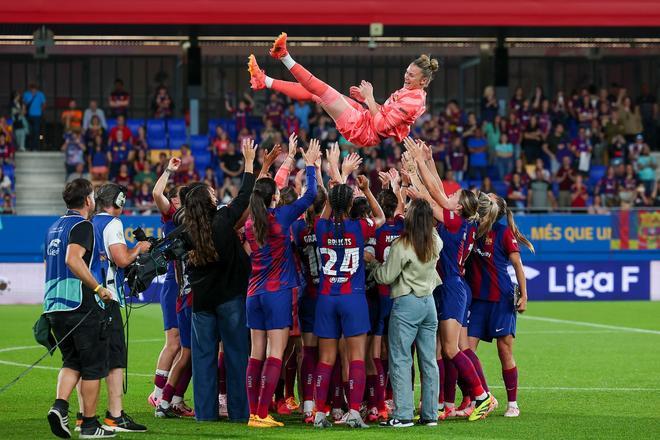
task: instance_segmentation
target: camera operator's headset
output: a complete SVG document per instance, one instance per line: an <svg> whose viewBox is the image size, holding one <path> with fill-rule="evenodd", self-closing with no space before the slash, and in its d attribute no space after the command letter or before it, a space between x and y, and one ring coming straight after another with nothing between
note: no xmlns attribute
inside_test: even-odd
<svg viewBox="0 0 660 440"><path fill-rule="evenodd" d="M117 192L113 199L113 206L122 210L125 205L127 198L126 193L127 195L127 188L121 185L117 184L113 184Z"/></svg>

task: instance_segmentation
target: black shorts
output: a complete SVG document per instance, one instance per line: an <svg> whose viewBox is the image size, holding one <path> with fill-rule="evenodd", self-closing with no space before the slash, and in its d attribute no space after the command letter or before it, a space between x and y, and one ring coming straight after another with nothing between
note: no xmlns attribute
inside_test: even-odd
<svg viewBox="0 0 660 440"><path fill-rule="evenodd" d="M108 342L109 346L108 359L108 366L110 370L118 368L126 369L127 364L126 343L121 311L121 309L117 302L111 302L108 313L111 319L108 328Z"/></svg>
<svg viewBox="0 0 660 440"><path fill-rule="evenodd" d="M85 319L59 346L62 355L63 367L79 371L83 380L96 380L106 377L108 373L108 337L102 338L102 328L105 316L103 310L99 309L91 312ZM55 312L47 315L54 335L58 342L78 324L87 312L77 311L70 312Z"/></svg>

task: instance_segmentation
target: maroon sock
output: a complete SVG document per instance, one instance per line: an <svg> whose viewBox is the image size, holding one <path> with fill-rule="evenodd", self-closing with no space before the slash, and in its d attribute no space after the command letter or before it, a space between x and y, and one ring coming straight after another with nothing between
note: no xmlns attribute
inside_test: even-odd
<svg viewBox="0 0 660 440"><path fill-rule="evenodd" d="M218 382L219 394L227 395L226 380L226 373L224 357L224 353L220 352L218 360Z"/></svg>
<svg viewBox="0 0 660 440"><path fill-rule="evenodd" d="M455 399L457 376L458 374L456 368L451 360L447 358L443 358L444 368L445 373L444 388L444 402L450 404L455 404Z"/></svg>
<svg viewBox="0 0 660 440"><path fill-rule="evenodd" d="M249 405L250 413L252 415L256 414L258 405L260 389L261 389L261 375L263 364L263 360L259 360L254 358L249 358L246 374L246 386Z"/></svg>
<svg viewBox="0 0 660 440"><path fill-rule="evenodd" d="M469 348L463 351L472 363L478 375L482 385L483 389L487 392L489 392L489 388L486 381L485 375L484 375L481 363L478 357L474 351Z"/></svg>
<svg viewBox="0 0 660 440"><path fill-rule="evenodd" d="M458 372L458 375L464 379L472 391L474 396L479 396L485 392L481 384L481 382L475 369L471 361L464 353L459 351L452 360Z"/></svg>
<svg viewBox="0 0 660 440"><path fill-rule="evenodd" d="M188 387L192 377L192 365L189 365L181 374L181 375L177 382L174 395L176 396L183 397Z"/></svg>
<svg viewBox="0 0 660 440"><path fill-rule="evenodd" d="M287 362L285 366L285 398L295 397L295 382L297 374L298 365L297 358L297 354L294 350Z"/></svg>
<svg viewBox="0 0 660 440"><path fill-rule="evenodd" d="M161 376L163 375L156 374L154 377L154 385L159 388L162 389L166 386L168 378L165 376Z"/></svg>
<svg viewBox="0 0 660 440"><path fill-rule="evenodd" d="M386 382L386 378L383 367L382 362L380 358L374 358L373 361L377 372L376 377L375 389L376 393L376 399L377 405L379 409L384 409L385 394Z"/></svg>
<svg viewBox="0 0 660 440"><path fill-rule="evenodd" d="M437 359L437 363L439 372L439 401L438 399L439 404L444 404L444 391L445 371L445 367L444 363L442 359Z"/></svg>
<svg viewBox="0 0 660 440"><path fill-rule="evenodd" d="M315 370L318 354L318 347L303 347L303 355L301 369L301 378L303 382L303 401L309 401L314 399L314 380Z"/></svg>
<svg viewBox="0 0 660 440"><path fill-rule="evenodd" d="M278 401L284 399L284 394L285 380L280 377L277 382L277 384L274 391L274 397L276 401Z"/></svg>
<svg viewBox="0 0 660 440"><path fill-rule="evenodd" d="M473 396L469 387L465 381L460 377L458 377L457 382L458 387L461 391L463 399L467 397L473 400L474 400L474 396Z"/></svg>
<svg viewBox="0 0 660 440"><path fill-rule="evenodd" d="M377 375L366 375L366 386L367 402L368 408L372 408L377 406L378 402L376 393L376 389Z"/></svg>
<svg viewBox="0 0 660 440"><path fill-rule="evenodd" d="M507 370L502 370L502 375L506 389L508 402L512 402L517 401L518 374L517 366Z"/></svg>
<svg viewBox="0 0 660 440"><path fill-rule="evenodd" d="M333 391L328 402L331 408L339 408L343 407L343 393L341 373L341 361L337 358L331 372L331 379L329 389Z"/></svg>
<svg viewBox="0 0 660 440"><path fill-rule="evenodd" d="M257 409L257 415L261 418L266 418L268 415L269 408L273 398L274 391L281 373L282 364L282 360L272 357L268 357L266 360L261 377L261 388L259 396L259 401Z"/></svg>
<svg viewBox="0 0 660 440"><path fill-rule="evenodd" d="M163 390L162 399L160 400L170 403L174 394L175 394L175 387L172 385L168 383L169 384L166 384Z"/></svg>
<svg viewBox="0 0 660 440"><path fill-rule="evenodd" d="M359 412L365 389L366 376L365 363L361 360L350 361L349 372L349 408Z"/></svg>
<svg viewBox="0 0 660 440"><path fill-rule="evenodd" d="M333 370L333 366L320 362L319 362L316 368L316 372L315 374L316 378L314 386L315 394L315 405L318 410L325 408Z"/></svg>

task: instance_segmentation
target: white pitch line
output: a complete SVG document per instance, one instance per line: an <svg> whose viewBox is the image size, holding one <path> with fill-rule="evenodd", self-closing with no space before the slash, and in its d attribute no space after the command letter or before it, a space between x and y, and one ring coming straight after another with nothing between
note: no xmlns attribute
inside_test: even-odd
<svg viewBox="0 0 660 440"><path fill-rule="evenodd" d="M580 335L589 334L605 334L618 333L618 331L612 330L592 330L594 331L586 330L565 330L549 330L529 331L524 331L517 331L516 336L527 335L542 334L547 335L558 334L582 334Z"/></svg>
<svg viewBox="0 0 660 440"><path fill-rule="evenodd" d="M630 327L616 326L579 321L567 320L535 316L524 315L520 317L524 320L532 320L562 324L569 324L573 325L597 328L627 332L650 334L660 335L660 331L656 330L645 329Z"/></svg>

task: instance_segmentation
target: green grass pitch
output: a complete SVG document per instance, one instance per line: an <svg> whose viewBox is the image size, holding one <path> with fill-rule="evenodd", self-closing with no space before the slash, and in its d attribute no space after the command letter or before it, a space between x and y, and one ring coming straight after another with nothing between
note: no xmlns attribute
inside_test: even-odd
<svg viewBox="0 0 660 440"><path fill-rule="evenodd" d="M482 343L478 351L492 390L502 404L488 419L472 423L462 420L441 422L437 428L418 427L394 431L373 427L368 430L353 431L342 427L320 432L301 424L299 417L284 418L285 428L255 430L229 422L198 423L193 420L156 420L145 399L152 389L152 376L157 356L162 346L162 324L159 305L151 305L133 312L131 317L129 355L129 386L124 405L128 413L149 428L148 434L119 434L121 438L200 439L272 438L277 439L332 439L433 438L456 439L473 438L506 439L660 438L660 303L640 302L614 303L530 303L529 312L519 319L515 352L520 374L519 402L522 414L517 420L502 417L506 396L495 345ZM0 439L31 439L52 438L45 416L54 396L60 357L58 352L0 396ZM0 385L7 383L44 352L32 339L31 327L40 312L40 306L0 306ZM106 405L105 383L103 384L98 413L104 412ZM71 403L74 412L77 405L74 396ZM190 390L186 399L193 400Z"/></svg>

